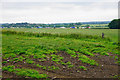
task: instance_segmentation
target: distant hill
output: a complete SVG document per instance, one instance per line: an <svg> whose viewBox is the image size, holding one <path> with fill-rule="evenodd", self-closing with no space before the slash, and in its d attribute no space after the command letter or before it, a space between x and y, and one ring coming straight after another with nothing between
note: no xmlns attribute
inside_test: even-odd
<svg viewBox="0 0 120 80"><path fill-rule="evenodd" d="M83 24L108 24L112 21L93 21L91 22L80 22Z"/></svg>

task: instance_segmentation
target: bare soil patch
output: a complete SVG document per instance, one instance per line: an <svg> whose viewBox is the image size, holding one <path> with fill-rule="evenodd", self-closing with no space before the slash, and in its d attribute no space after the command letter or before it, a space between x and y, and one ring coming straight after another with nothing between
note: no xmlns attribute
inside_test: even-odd
<svg viewBox="0 0 120 80"><path fill-rule="evenodd" d="M82 62L78 60L78 57L74 58L73 58L67 53L63 51L61 51L57 53L54 54L62 56L65 58L61 61L66 62L70 61L74 66L75 67L69 68L65 65L58 64L54 62L50 59L46 61L42 61L42 62L36 59L30 58L35 61L35 63L45 66L51 66L53 65L60 68L61 69L49 71L48 70L44 70L36 66L36 65L24 63L25 62L16 62L18 63L9 62L2 65L4 66L13 65L17 67L15 68L25 68L34 69L38 71L43 74L43 73L48 75L51 78L110 78L115 75L118 75L118 65L114 62L118 61L114 59L115 54L112 54L112 57L108 56L103 56L99 55L99 54L93 57L89 56L88 57L95 60L95 61L99 63L99 66L92 66L88 64L82 63ZM21 76L17 76L13 73L8 72L4 71L2 72L3 74L3 78L14 78L19 77ZM86 70L82 70L78 68L80 66L84 66L88 69ZM2 60L5 61L7 60Z"/></svg>

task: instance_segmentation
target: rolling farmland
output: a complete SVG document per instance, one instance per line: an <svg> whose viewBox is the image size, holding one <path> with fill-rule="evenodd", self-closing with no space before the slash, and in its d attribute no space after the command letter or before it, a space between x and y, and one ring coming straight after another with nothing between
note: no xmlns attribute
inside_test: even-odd
<svg viewBox="0 0 120 80"><path fill-rule="evenodd" d="M118 55L120 55L118 52L118 30L116 29L33 29L21 28L9 29L7 28L2 30L2 60L3 78L46 78L50 79L57 78L109 78L118 77L118 65L120 62L118 59ZM101 35L102 31L105 35L105 38L102 38Z"/></svg>

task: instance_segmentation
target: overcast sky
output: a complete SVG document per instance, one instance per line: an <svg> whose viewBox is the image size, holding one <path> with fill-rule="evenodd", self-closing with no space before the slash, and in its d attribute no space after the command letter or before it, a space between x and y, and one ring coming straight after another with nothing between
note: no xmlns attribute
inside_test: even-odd
<svg viewBox="0 0 120 80"><path fill-rule="evenodd" d="M113 19L118 18L118 1L120 0L1 0L0 3L1 6L0 11L1 11L0 14L2 18L1 23L11 23L22 22L39 23L55 23L78 22L95 21L111 21Z"/></svg>

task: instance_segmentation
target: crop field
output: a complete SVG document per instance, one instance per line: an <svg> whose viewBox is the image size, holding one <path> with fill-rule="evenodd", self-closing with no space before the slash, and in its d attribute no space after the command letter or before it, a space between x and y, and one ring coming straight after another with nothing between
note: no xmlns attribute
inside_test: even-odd
<svg viewBox="0 0 120 80"><path fill-rule="evenodd" d="M118 59L119 54L118 51L118 30L106 29L99 30L97 29L32 29L17 28L13 29L3 29L2 32L2 77L5 78L44 78L48 79L61 78L114 78L118 77L118 65L120 62ZM105 33L105 38L101 38L101 32Z"/></svg>

